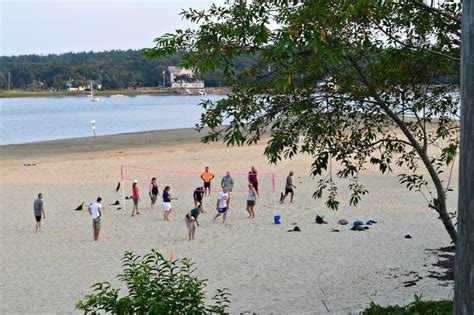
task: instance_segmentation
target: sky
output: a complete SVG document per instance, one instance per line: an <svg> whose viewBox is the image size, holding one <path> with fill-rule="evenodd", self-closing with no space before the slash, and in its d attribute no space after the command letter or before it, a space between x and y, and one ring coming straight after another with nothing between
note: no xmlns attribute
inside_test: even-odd
<svg viewBox="0 0 474 315"><path fill-rule="evenodd" d="M139 49L153 46L153 39L165 33L174 31L174 29L192 27L190 23L182 20L179 14L182 8L204 9L209 7L211 3L223 3L219 0L103 0L99 1L87 0L65 0L61 1L31 0L0 0L0 56L6 56L32 54L43 54L88 51L100 51L116 49Z"/></svg>

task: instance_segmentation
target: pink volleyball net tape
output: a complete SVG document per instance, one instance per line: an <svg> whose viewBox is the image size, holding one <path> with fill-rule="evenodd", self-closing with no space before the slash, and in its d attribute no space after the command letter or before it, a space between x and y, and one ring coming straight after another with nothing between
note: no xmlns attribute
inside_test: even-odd
<svg viewBox="0 0 474 315"><path fill-rule="evenodd" d="M132 182L137 179L139 185L143 185L149 187L152 177L156 177L158 186L162 190L165 186L169 186L174 190L189 191L193 191L198 187L203 187L203 181L200 176L203 172L196 171L178 170L155 168L121 164L120 168L121 178L121 182ZM257 172L259 193L273 193L276 191L275 182L275 173L269 172ZM234 187L233 192L248 192L248 173L229 172L234 181ZM214 178L211 182L211 191L215 192L220 191L222 177L226 176L226 172L215 172L211 170L210 172L214 174Z"/></svg>

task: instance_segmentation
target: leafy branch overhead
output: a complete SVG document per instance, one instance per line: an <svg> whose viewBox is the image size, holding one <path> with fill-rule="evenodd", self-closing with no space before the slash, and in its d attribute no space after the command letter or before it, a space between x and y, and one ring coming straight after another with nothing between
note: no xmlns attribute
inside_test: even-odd
<svg viewBox="0 0 474 315"><path fill-rule="evenodd" d="M402 169L401 182L422 193L430 206L434 206L454 242L457 237L446 204L448 174L457 150L459 98L458 94L460 46L460 4L446 3L433 6L415 1L339 0L310 0L302 1L269 0L265 1L227 1L221 6L213 5L207 10L182 10L182 18L195 23L197 27L163 35L155 40L155 47L145 50L146 55L156 57L183 52L184 57L180 64L201 74L222 68L227 84L232 85L232 93L225 99L216 102L206 101L201 104L205 110L198 128L210 127L210 132L202 139L206 142L222 139L229 145L256 144L265 132L271 136L264 153L272 163L303 153L314 156L311 174L322 179L317 182L315 197L327 197L327 207L339 207L335 177L346 179L351 193L350 204L355 206L368 191L359 180L359 175L370 164L376 165L382 173L392 172L395 166ZM244 56L256 57L258 61L252 69L236 74L233 60ZM455 84L439 84L442 77L450 77ZM331 161L338 165L333 177ZM300 136L304 136L303 144L293 141Z"/></svg>

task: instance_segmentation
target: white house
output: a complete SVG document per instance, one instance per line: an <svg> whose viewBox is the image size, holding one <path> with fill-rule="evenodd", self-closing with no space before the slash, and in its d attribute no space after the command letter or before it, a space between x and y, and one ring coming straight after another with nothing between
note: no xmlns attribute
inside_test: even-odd
<svg viewBox="0 0 474 315"><path fill-rule="evenodd" d="M194 73L192 70L173 66L167 66L167 77L170 84L171 88L204 88L204 81L200 80L194 78ZM184 77L188 77L185 80L181 79Z"/></svg>

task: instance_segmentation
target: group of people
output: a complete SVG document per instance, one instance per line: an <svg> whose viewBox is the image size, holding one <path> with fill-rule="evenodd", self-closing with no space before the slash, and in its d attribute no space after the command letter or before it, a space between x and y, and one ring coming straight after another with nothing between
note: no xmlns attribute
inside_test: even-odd
<svg viewBox="0 0 474 315"><path fill-rule="evenodd" d="M210 196L212 191L211 184L215 177L214 173L210 172L209 167L205 167L205 169L200 176L204 184L196 188L193 193L194 204L194 208L187 213L185 217L185 223L189 231L189 240L194 239L196 228L199 224L197 218L203 211L203 200L204 196ZM222 215L224 224L227 217L227 213L230 207L231 196L234 186L234 180L229 171L221 180L220 191L217 198L216 209L217 213L213 221ZM255 218L255 208L256 200L259 196L258 191L258 184L257 171L253 165L248 174L248 182L247 205L246 209L249 215L248 218L252 219ZM164 213L163 221L170 221L169 216L172 211L171 200L178 200L170 195L171 186L166 186L161 194ZM148 187L148 191L151 202L151 208L153 209L159 196L159 190L156 177L153 177ZM132 198L133 202L132 217L140 213L138 205L140 200L138 185L138 181L134 180L132 187Z"/></svg>
<svg viewBox="0 0 474 315"><path fill-rule="evenodd" d="M193 193L194 204L194 208L185 215L185 223L188 230L189 241L194 240L196 229L196 225L199 226L198 218L199 214L203 212L203 197L212 195L211 184L215 177L213 173L209 171L209 167L205 167L205 169L200 176L203 181L203 185L196 188ZM217 197L216 209L217 213L214 218L215 222L221 215L225 223L230 206L231 196L234 186L234 180L228 170L225 175L221 180L220 190ZM249 219L255 218L255 209L256 201L259 196L257 171L253 165L248 173L248 187L246 211L247 209ZM88 211L92 218L93 222L93 232L94 240L98 242L101 224L100 220L102 215L102 198L98 197L95 202L88 206ZM164 213L163 218L164 221L170 221L169 217L172 210L171 202L178 199L170 195L171 186L165 186L161 195ZM43 195L40 193L34 203L34 211L36 222L36 233L41 231L41 219L45 217L43 202ZM132 187L132 193L133 207L131 216L133 217L140 214L139 208L140 194L139 195L138 181L134 180ZM151 208L153 209L160 195L156 177L153 177L148 187L148 191L151 202ZM288 194L292 195L289 202L293 202L294 193L293 188L297 188L293 185L292 179L293 173L291 170L286 180L285 189L285 194L281 193L280 203L283 203Z"/></svg>

